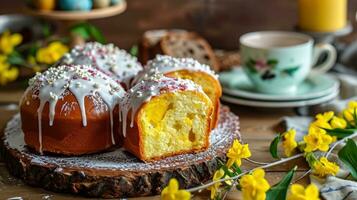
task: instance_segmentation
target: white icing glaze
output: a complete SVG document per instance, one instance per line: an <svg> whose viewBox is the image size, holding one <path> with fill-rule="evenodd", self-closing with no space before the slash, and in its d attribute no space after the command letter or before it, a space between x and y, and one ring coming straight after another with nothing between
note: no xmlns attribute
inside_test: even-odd
<svg viewBox="0 0 357 200"><path fill-rule="evenodd" d="M198 71L206 73L218 80L218 75L212 70L211 70L209 66L204 64L199 63L198 61L191 58L175 58L170 56L164 55L157 55L155 59L149 61L142 72L141 72L134 78L133 85L139 82L140 81L152 76L157 73L161 73L165 74L171 72L181 70Z"/></svg>
<svg viewBox="0 0 357 200"><path fill-rule="evenodd" d="M104 73L121 82L129 86L129 84L132 79L138 72L142 70L142 66L137 60L137 58L130 55L124 50L120 49L113 44L109 44L105 45L95 42L91 42L84 45L75 46L70 53L65 54L59 63L62 64L90 65L96 68Z"/></svg>
<svg viewBox="0 0 357 200"><path fill-rule="evenodd" d="M98 101L103 101L107 107L110 115L111 135L112 143L115 144L113 132L113 111L115 106L119 104L119 100L125 93L124 89L116 82L108 76L103 73L88 66L82 65L70 65L68 66L64 65L62 66L50 68L46 71L42 73L37 73L29 82L29 89L33 91L32 98L38 98L40 101L40 105L38 109L38 120L40 151L42 154L42 119L41 119L44 106L48 101L49 105L49 117L50 121L48 125L52 126L54 122L55 110L58 99L62 98L71 92L75 97L81 112L83 126L87 126L87 121L85 107L85 97L95 97L94 99ZM68 109L68 107L62 107L61 111Z"/></svg>
<svg viewBox="0 0 357 200"><path fill-rule="evenodd" d="M126 131L128 115L129 111L131 111L130 122L130 127L134 127L134 117L138 110L144 102L148 102L152 97L157 96L164 93L182 91L198 91L204 93L201 87L190 80L178 79L166 77L161 74L155 74L155 75L147 79L141 81L133 87L125 94L120 103L120 115L119 119L122 121L123 131L124 138L126 135Z"/></svg>
<svg viewBox="0 0 357 200"><path fill-rule="evenodd" d="M88 155L78 156L72 156L68 157L51 155L39 155L34 153L28 149L24 140L24 134L21 128L21 122L19 114L17 114L8 122L4 131L3 145L10 149L12 149L26 158L28 158L31 164L36 165L44 165L57 167L56 170L61 171L66 169L79 171L84 170L111 170L127 172L147 173L151 173L155 170L162 170L171 169L174 167L181 167L184 165L196 164L208 159L210 160L214 157L221 153L225 154L234 139L240 139L239 128L239 118L232 113L228 111L228 107L223 106L220 112L219 126L210 133L210 145L207 150L199 153L183 154L166 158L158 161L145 163L138 159L133 155L126 152L123 148L119 148L114 151Z"/></svg>

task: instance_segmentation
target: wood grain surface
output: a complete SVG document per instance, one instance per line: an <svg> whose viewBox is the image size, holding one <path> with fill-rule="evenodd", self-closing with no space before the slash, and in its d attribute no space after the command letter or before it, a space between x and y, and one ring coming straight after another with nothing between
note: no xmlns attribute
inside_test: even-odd
<svg viewBox="0 0 357 200"><path fill-rule="evenodd" d="M260 30L293 30L297 19L297 8L296 1L290 0L271 0L267 1L259 0L159 0L145 1L141 0L128 0L128 6L127 11L120 15L106 19L92 20L94 24L101 28L108 41L116 44L123 48L128 49L137 42L143 32L150 29L165 28L181 28L196 31L203 35L211 43L213 47L232 50L238 48L238 37L243 33ZM234 112L240 116L243 141L250 144L254 160L266 162L274 161L269 154L269 144L275 134L275 127L282 116L295 115L290 109L259 109L229 105ZM9 175L0 157L0 199L6 199L12 197L21 197L25 199L54 199L58 200L81 199L88 199L70 195L53 193L39 188L30 187ZM0 87L0 127L4 126L5 122L16 112L16 105L23 91L15 88L4 90ZM297 176L305 171L307 167L303 160L299 160L269 169L267 176L271 185L275 183L290 169L295 165L299 165ZM0 14L17 13L23 13L23 0L1 0ZM349 4L349 19L355 27L354 15L357 9L357 1L351 0ZM208 199L208 192L196 194L194 199ZM228 199L239 199L239 192L234 191L228 195ZM255 166L244 161L243 168L249 169ZM356 33L347 37L350 42L357 38ZM57 22L59 33L63 29L61 24ZM160 199L158 197L139 198L142 199ZM305 178L300 182L307 183L309 179ZM14 105L8 106L12 101Z"/></svg>

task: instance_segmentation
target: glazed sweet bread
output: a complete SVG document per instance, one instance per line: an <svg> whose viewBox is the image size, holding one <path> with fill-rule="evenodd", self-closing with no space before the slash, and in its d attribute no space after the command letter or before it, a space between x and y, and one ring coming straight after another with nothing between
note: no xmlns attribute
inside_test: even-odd
<svg viewBox="0 0 357 200"><path fill-rule="evenodd" d="M95 42L91 42L83 45L79 45L74 47L69 53L65 54L61 60L59 61L58 65L64 64L68 65L72 64L79 65L88 65L93 67L101 71L121 83L126 89L130 83L132 79L138 72L142 70L142 66L137 60L137 58L130 55L124 50L120 49L113 44L109 44L105 45Z"/></svg>
<svg viewBox="0 0 357 200"><path fill-rule="evenodd" d="M189 80L171 78L158 75L156 75L148 79L141 81L128 91L124 96L120 104L121 119L123 124L124 144L124 148L139 158L144 161L149 161L156 160L175 155L202 151L208 148L210 131L211 115L213 111L213 107L209 98L203 91L200 86Z"/></svg>
<svg viewBox="0 0 357 200"><path fill-rule="evenodd" d="M166 76L176 78L188 79L191 80L202 87L204 92L206 93L212 102L214 109L212 117L212 121L211 128L215 128L218 122L219 118L220 98L222 94L222 90L216 74L207 65L201 64L197 61L193 59L189 58L174 58L170 56L157 55L155 59L149 61L144 70L137 75L132 83L136 83L149 77L153 76L157 73L162 73Z"/></svg>
<svg viewBox="0 0 357 200"><path fill-rule="evenodd" d="M108 76L101 72L88 66L76 65L62 66L50 68L45 72L36 74L36 76L29 81L29 85L20 103L21 122L26 144L33 149L40 153L46 152L67 155L79 155L93 153L105 150L119 143L119 100L124 94L124 89L115 81Z"/></svg>

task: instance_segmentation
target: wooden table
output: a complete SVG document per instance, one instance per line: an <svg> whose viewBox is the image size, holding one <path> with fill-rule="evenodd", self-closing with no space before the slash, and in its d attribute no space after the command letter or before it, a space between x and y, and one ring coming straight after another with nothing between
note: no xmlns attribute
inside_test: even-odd
<svg viewBox="0 0 357 200"><path fill-rule="evenodd" d="M291 115L295 114L289 109L263 109L235 106L236 105L227 104L232 108L230 109L240 117L241 130L243 141L249 144L252 152L252 159L257 161L266 162L272 162L273 160L270 155L269 150L269 146L271 141L274 136L276 126L282 116ZM21 197L24 199L57 199L61 200L78 199L88 199L66 194L60 194L51 192L38 188L34 188L26 185L19 180L9 175L4 163L0 157L0 199L6 199L12 197ZM12 91L0 91L0 127L4 126L6 121L10 119L12 115L18 112L16 106L9 106L5 106L5 103L13 102L16 105L16 103L20 98L23 90L14 90ZM286 172L290 170L293 166L298 165L299 167L296 177L302 174L307 170L307 166L303 159L299 159L288 163L268 169L267 170L267 178L271 185L274 184L282 178ZM207 191L200 194L195 195L194 199L207 199L209 194ZM228 194L228 199L239 199L239 191L235 191ZM256 166L245 161L243 161L243 169L250 169ZM147 197L145 198L137 198L140 199L159 199L159 197ZM307 177L299 182L308 183L308 179Z"/></svg>

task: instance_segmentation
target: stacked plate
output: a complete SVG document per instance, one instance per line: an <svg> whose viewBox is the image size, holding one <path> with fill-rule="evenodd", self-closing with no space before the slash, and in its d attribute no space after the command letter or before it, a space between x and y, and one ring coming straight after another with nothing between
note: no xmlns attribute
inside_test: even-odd
<svg viewBox="0 0 357 200"><path fill-rule="evenodd" d="M271 107L275 108L290 107L298 107L315 105L331 101L337 97L339 93L339 81L331 75L325 74L310 76L304 82L299 85L296 93L292 95L280 95L264 94L256 91L254 85L250 81L241 68L235 68L228 72L223 72L218 75L223 88L223 93L222 100L230 103L248 106L259 107Z"/></svg>

